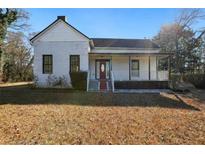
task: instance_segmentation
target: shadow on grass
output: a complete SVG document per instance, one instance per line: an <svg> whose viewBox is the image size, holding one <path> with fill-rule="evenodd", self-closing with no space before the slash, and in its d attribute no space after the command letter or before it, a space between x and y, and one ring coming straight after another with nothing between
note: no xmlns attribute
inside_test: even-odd
<svg viewBox="0 0 205 154"><path fill-rule="evenodd" d="M4 88L0 88L0 104L14 104L25 105L32 104L30 105L43 104L65 104L72 105L95 106L100 106L104 107L113 106L129 106L152 107L161 107L168 108L183 109L194 110L199 111L199 109L185 103L181 100L176 100L166 97L162 96L159 94L124 94L120 93L116 94L110 93L95 93L79 92L69 89L32 89L24 86L16 88L14 87Z"/></svg>

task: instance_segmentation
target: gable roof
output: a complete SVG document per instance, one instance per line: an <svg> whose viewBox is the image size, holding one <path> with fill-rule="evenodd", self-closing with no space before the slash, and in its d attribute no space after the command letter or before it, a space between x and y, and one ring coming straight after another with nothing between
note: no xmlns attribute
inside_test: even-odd
<svg viewBox="0 0 205 154"><path fill-rule="evenodd" d="M65 24L69 26L76 31L82 35L86 38L90 40L90 38L78 30L74 27L64 20L63 20L60 18L57 19L48 26L33 37L30 39L31 43L34 39L36 39L42 34L45 32L59 21L63 21Z"/></svg>
<svg viewBox="0 0 205 154"><path fill-rule="evenodd" d="M111 47L128 48L141 48L139 49L146 48L159 49L159 46L150 40L148 39L122 39L106 38L92 38L94 46L95 47Z"/></svg>

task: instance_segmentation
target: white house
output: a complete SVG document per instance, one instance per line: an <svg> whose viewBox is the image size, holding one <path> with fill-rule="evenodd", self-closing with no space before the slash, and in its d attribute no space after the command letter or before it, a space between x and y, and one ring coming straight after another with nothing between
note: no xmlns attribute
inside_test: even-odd
<svg viewBox="0 0 205 154"><path fill-rule="evenodd" d="M171 53L161 53L158 45L147 39L121 39L99 38L90 38L85 35L72 26L66 21L65 16L59 16L56 20L46 28L39 33L30 40L34 48L34 73L37 78L37 82L38 86L49 86L49 79L61 77L67 86L71 86L70 81L70 72L84 71L88 72L87 81L87 90L108 90L116 88L157 88L166 87L168 83L169 77L168 65L167 60Z"/></svg>

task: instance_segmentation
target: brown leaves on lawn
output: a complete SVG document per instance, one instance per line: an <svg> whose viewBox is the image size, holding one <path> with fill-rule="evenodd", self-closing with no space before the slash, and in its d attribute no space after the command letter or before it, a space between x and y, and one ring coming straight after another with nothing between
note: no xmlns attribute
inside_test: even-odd
<svg viewBox="0 0 205 154"><path fill-rule="evenodd" d="M0 144L205 144L205 114L204 110L196 111L196 110L180 108L155 106L128 106L124 105L120 106L100 106L64 104L40 104L14 105L5 104L0 106ZM154 104L153 99L161 96L146 95L145 99L150 101L151 104ZM137 97L127 94L126 101L134 101L129 98L136 99ZM113 96L113 100L118 96ZM101 100L98 99L99 105ZM165 100L163 103L168 103ZM89 95L90 98L93 95Z"/></svg>

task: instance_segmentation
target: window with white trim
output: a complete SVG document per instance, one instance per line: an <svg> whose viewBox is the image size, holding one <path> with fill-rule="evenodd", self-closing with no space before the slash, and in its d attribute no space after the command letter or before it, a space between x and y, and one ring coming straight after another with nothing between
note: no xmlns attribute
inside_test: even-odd
<svg viewBox="0 0 205 154"><path fill-rule="evenodd" d="M131 60L131 76L134 77L139 77L139 60Z"/></svg>
<svg viewBox="0 0 205 154"><path fill-rule="evenodd" d="M52 55L43 55L43 74L52 74L53 70L53 59Z"/></svg>
<svg viewBox="0 0 205 154"><path fill-rule="evenodd" d="M70 55L70 72L79 72L80 70L80 55Z"/></svg>

